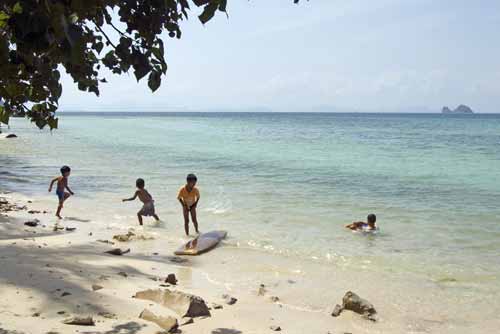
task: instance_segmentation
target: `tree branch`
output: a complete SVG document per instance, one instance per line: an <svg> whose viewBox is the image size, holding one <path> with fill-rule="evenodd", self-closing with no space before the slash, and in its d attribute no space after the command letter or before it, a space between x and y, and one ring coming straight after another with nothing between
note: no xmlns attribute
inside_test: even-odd
<svg viewBox="0 0 500 334"><path fill-rule="evenodd" d="M112 22L109 22L109 23L115 31L119 33L120 35L128 37L128 36L117 28L115 26Z"/></svg>
<svg viewBox="0 0 500 334"><path fill-rule="evenodd" d="M101 34L105 37L107 41L112 47L116 49L116 46L114 44L107 35L95 22L96 21L92 21Z"/></svg>

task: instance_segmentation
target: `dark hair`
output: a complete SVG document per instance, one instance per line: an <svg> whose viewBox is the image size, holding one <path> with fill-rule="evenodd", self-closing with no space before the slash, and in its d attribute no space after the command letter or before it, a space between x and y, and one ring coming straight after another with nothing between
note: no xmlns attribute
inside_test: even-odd
<svg viewBox="0 0 500 334"><path fill-rule="evenodd" d="M186 179L189 183L189 181L195 181L196 183L197 179L197 178L195 174L188 174Z"/></svg>
<svg viewBox="0 0 500 334"><path fill-rule="evenodd" d="M71 171L71 168L68 166L65 165L61 167L60 171L63 176L66 173Z"/></svg>
<svg viewBox="0 0 500 334"><path fill-rule="evenodd" d="M144 179L140 178L139 177L136 181L136 187L141 189L144 188L145 184L145 183Z"/></svg>
<svg viewBox="0 0 500 334"><path fill-rule="evenodd" d="M367 217L367 219L368 223L372 223L372 224L376 222L376 215L374 214L369 214Z"/></svg>

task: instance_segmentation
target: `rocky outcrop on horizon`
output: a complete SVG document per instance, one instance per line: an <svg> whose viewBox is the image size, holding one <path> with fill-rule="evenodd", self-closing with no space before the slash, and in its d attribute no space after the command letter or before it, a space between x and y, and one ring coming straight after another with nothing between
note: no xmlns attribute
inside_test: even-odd
<svg viewBox="0 0 500 334"><path fill-rule="evenodd" d="M456 109L452 110L449 107L445 106L442 109L441 113L446 114L472 114L474 113L472 109L468 106L461 104Z"/></svg>

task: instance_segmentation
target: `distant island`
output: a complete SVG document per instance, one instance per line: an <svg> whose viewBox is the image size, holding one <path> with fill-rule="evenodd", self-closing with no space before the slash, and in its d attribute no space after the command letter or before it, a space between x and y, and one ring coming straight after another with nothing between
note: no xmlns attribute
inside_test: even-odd
<svg viewBox="0 0 500 334"><path fill-rule="evenodd" d="M474 113L472 109L469 107L465 105L459 105L456 109L452 110L446 106L443 107L441 113L446 114L472 114Z"/></svg>

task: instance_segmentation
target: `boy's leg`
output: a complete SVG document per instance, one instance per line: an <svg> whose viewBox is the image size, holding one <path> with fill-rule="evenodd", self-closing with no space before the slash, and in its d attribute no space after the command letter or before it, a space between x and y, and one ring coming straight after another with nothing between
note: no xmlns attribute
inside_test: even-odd
<svg viewBox="0 0 500 334"><path fill-rule="evenodd" d="M56 217L62 219L61 215L60 214L62 209L64 205L64 203L70 196L70 194L66 192L65 191L62 198L59 198L59 204L56 213Z"/></svg>
<svg viewBox="0 0 500 334"><path fill-rule="evenodd" d="M196 211L196 207L192 207L190 211L191 211L191 215L192 219L195 229L196 233L199 233L198 226Z"/></svg>
<svg viewBox="0 0 500 334"><path fill-rule="evenodd" d="M61 210L63 206L63 200L60 200L58 205L56 213L56 217L59 217L57 218L62 219L61 215L60 214Z"/></svg>
<svg viewBox="0 0 500 334"><path fill-rule="evenodd" d="M154 219L157 221L159 221L160 220L158 216L159 215L153 214Z"/></svg>
<svg viewBox="0 0 500 334"><path fill-rule="evenodd" d="M189 213L188 209L184 206L183 205L183 210L184 222L185 232L188 237L189 235Z"/></svg>
<svg viewBox="0 0 500 334"><path fill-rule="evenodd" d="M142 217L141 212L138 212L137 214L138 220L140 225L143 225L143 221Z"/></svg>

